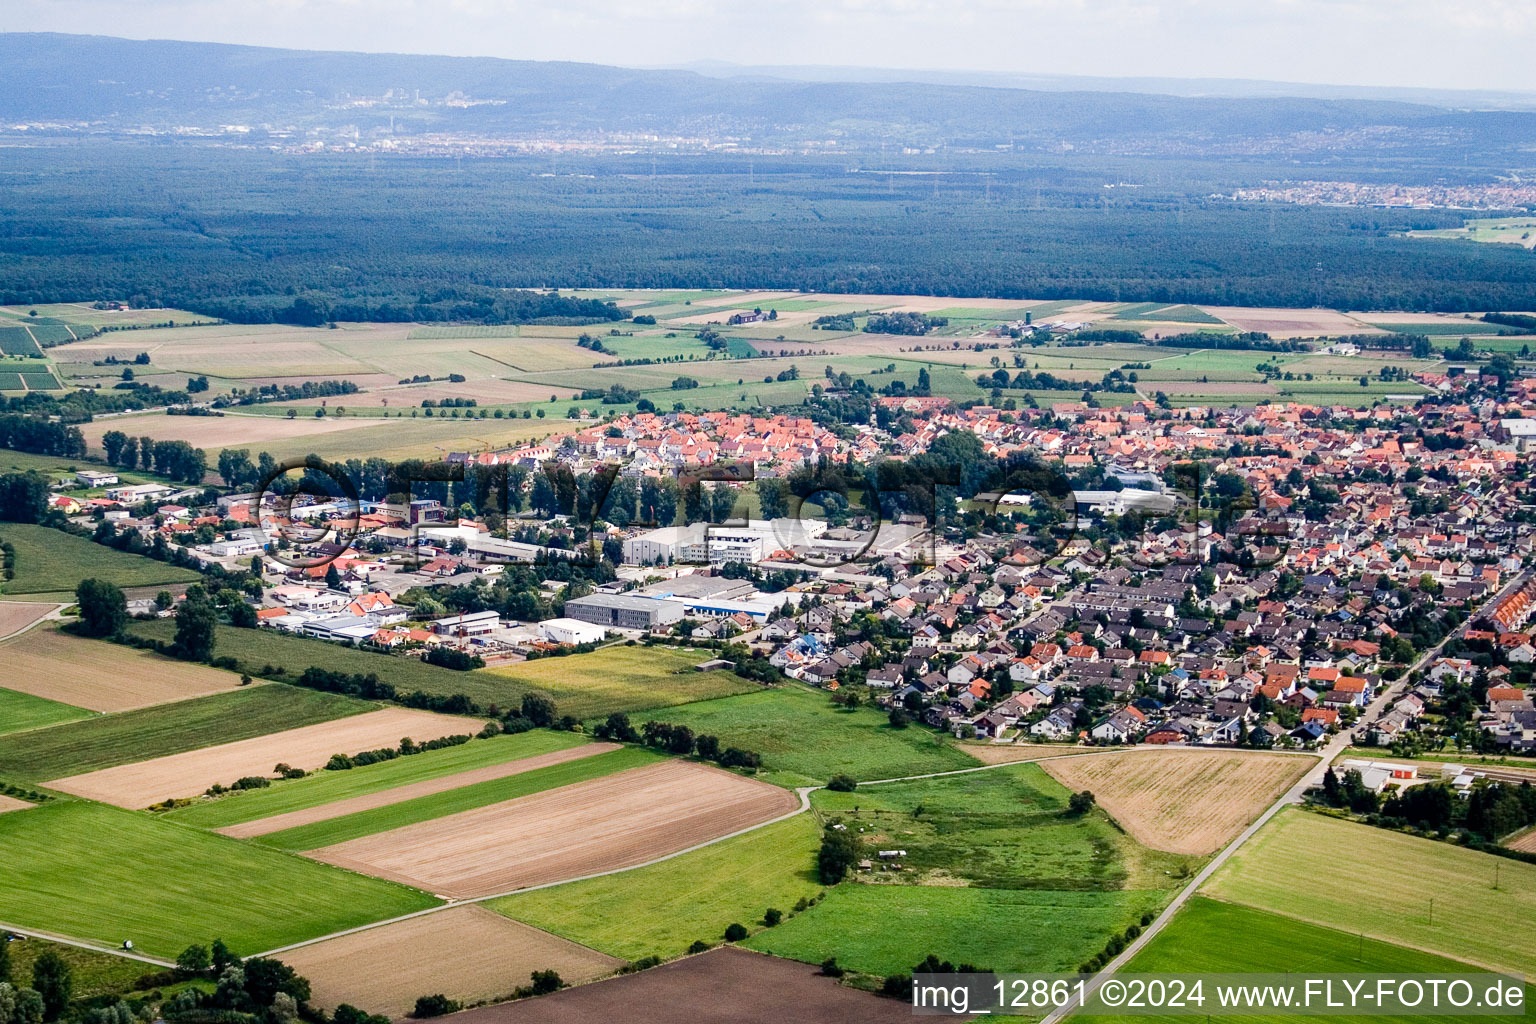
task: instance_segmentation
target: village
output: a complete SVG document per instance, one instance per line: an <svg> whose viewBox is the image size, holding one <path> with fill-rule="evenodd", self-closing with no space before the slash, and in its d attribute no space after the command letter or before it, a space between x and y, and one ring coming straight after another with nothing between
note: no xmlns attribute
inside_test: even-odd
<svg viewBox="0 0 1536 1024"><path fill-rule="evenodd" d="M805 417L641 412L535 445L446 457L449 468L510 471L518 489L503 519L435 498L365 500L119 483L110 473L82 470L74 484L96 496L55 495L52 506L114 546L179 553L198 564L262 570L254 617L261 627L420 658L446 649L491 666L627 641L689 642L766 660L778 674L884 708L897 720L986 741L1315 748L1344 732L1366 746L1536 753L1536 714L1530 696L1536 585L1525 577L1535 541L1522 453L1534 440L1530 381L1485 398L1473 378L1440 379L1441 399L1389 412L1276 403L1245 408L1164 410L1146 401L1107 410L1076 403L1016 412L922 397L881 399L892 425L834 431ZM810 468L912 459L957 432L973 436L990 460L1031 452L1071 484L1068 500L1042 493L975 493L940 524L910 513L882 519L860 505L818 517L784 500L783 483ZM630 508L560 513L553 473L607 474ZM557 566L524 604L549 613L521 618L488 600L463 608L513 566ZM701 493L668 525L655 525L654 502L677 502L676 481ZM139 597L133 614L171 616L175 606ZM1394 700L1367 723L1362 711L1391 687ZM748 519L749 497L776 515Z"/></svg>

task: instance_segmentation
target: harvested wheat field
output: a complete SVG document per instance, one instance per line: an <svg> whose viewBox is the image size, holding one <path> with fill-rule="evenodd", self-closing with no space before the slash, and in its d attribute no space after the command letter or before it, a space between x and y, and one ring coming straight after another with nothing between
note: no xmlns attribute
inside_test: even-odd
<svg viewBox="0 0 1536 1024"><path fill-rule="evenodd" d="M978 760L988 764L1001 764L1041 760L1052 758L1084 754L1081 747L1063 744L1019 743L961 743L958 748Z"/></svg>
<svg viewBox="0 0 1536 1024"><path fill-rule="evenodd" d="M456 398L472 399L481 405L491 406L524 402L542 402L554 397L564 399L580 394L576 389L518 381L486 379L456 384L427 384L385 387L350 395L299 400L291 404L298 407L314 407L325 405L333 409L339 406L352 410L372 408L411 409L428 400L436 402Z"/></svg>
<svg viewBox="0 0 1536 1024"><path fill-rule="evenodd" d="M8 637L27 628L60 606L56 604L0 601L0 638Z"/></svg>
<svg viewBox="0 0 1536 1024"><path fill-rule="evenodd" d="M721 770L689 762L668 761L309 851L309 856L339 866L411 885L449 898L472 898L639 865L792 812L800 803L792 792Z"/></svg>
<svg viewBox="0 0 1536 1024"><path fill-rule="evenodd" d="M35 806L33 804L8 796L0 795L0 813L25 809Z"/></svg>
<svg viewBox="0 0 1536 1024"><path fill-rule="evenodd" d="M474 733L483 725L477 720L400 708L387 708L346 718L46 782L50 788L131 809L143 808L167 799L198 796L216 783L227 785L244 776L270 775L275 764L282 762L303 769L321 768L335 752L353 753L397 745L404 736L420 742L448 735Z"/></svg>
<svg viewBox="0 0 1536 1024"><path fill-rule="evenodd" d="M1226 844L1315 763L1313 759L1295 755L1168 749L1136 750L1047 761L1041 767L1072 790L1091 790L1099 803L1132 836L1150 848L1176 853L1201 856L1213 853Z"/></svg>
<svg viewBox="0 0 1536 1024"><path fill-rule="evenodd" d="M183 440L196 446L213 449L236 444L255 445L266 441L308 437L359 428L362 424L355 420L342 418L297 418L292 420L275 416L244 415L206 416L171 416L160 413L83 423L81 427L91 451L101 451L102 437L108 430L119 430L138 436L148 436L158 441Z"/></svg>
<svg viewBox="0 0 1536 1024"><path fill-rule="evenodd" d="M825 976L814 966L726 946L644 971L574 988L538 998L473 1009L453 1018L455 1024L587 1024L597 1021L631 1024L784 1024L896 1024L913 1020L911 1004L860 991Z"/></svg>
<svg viewBox="0 0 1536 1024"><path fill-rule="evenodd" d="M1386 333L1336 310L1323 309L1201 306L1204 311L1243 331L1259 331L1281 339L1308 337ZM1170 330L1164 333L1177 333Z"/></svg>
<svg viewBox="0 0 1536 1024"><path fill-rule="evenodd" d="M528 757L331 802L323 805L275 815L218 829L223 834L239 838L250 838L401 802L482 782L506 777L619 749L619 744L597 742Z"/></svg>
<svg viewBox="0 0 1536 1024"><path fill-rule="evenodd" d="M478 906L462 906L311 944L282 954L278 957L311 982L313 996L310 1002L329 1012L342 1002L399 1019L412 1009L418 996L439 992L463 1003L509 995L518 986L528 984L531 972L553 969L568 983L577 983L610 973L625 962L515 921Z"/></svg>
<svg viewBox="0 0 1536 1024"><path fill-rule="evenodd" d="M239 675L118 645L78 637L41 625L0 645L0 657L6 664L5 686L9 689L95 711L115 712L186 699L235 688L239 682Z"/></svg>

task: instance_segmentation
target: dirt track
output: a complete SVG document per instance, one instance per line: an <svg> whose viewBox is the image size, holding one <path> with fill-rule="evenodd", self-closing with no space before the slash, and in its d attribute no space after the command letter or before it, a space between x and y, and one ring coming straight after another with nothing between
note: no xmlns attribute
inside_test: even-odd
<svg viewBox="0 0 1536 1024"><path fill-rule="evenodd" d="M820 975L817 967L725 946L643 972L607 980L547 996L468 1011L447 1019L454 1024L590 1024L597 1021L631 1024L855 1024L895 1024L914 1020L909 1003L861 992Z"/></svg>
<svg viewBox="0 0 1536 1024"><path fill-rule="evenodd" d="M417 997L439 992L463 1003L507 995L520 985L528 985L532 971L553 969L569 984L608 974L624 962L476 906L465 906L347 935L283 953L278 957L311 982L314 1004L329 1012L342 1002L399 1019L412 1009Z"/></svg>
<svg viewBox="0 0 1536 1024"><path fill-rule="evenodd" d="M667 761L310 851L316 859L456 898L473 898L640 864L793 811L800 803L792 792L727 772L688 762Z"/></svg>
<svg viewBox="0 0 1536 1024"><path fill-rule="evenodd" d="M244 776L269 775L279 761L307 770L322 767L335 752L353 753L394 745L407 736L419 742L447 735L477 732L481 721L400 708L386 708L337 720L102 770L48 782L50 788L131 809L143 808L168 798L198 796L215 783L228 784Z"/></svg>
<svg viewBox="0 0 1536 1024"><path fill-rule="evenodd" d="M100 641L71 636L44 624L0 645L0 658L5 664L4 687L94 711L116 712L234 689L240 681L237 674ZM0 603L0 616L7 606Z"/></svg>
<svg viewBox="0 0 1536 1024"><path fill-rule="evenodd" d="M618 744L599 742L519 759L340 800L314 807L275 815L218 829L223 834L239 838L249 838L388 805L485 781L497 779L618 749Z"/></svg>
<svg viewBox="0 0 1536 1024"><path fill-rule="evenodd" d="M1309 758L1228 751L1136 750L1041 762L1045 771L1073 790L1091 790L1102 807L1137 840L1152 849L1203 856L1223 847L1315 762Z"/></svg>

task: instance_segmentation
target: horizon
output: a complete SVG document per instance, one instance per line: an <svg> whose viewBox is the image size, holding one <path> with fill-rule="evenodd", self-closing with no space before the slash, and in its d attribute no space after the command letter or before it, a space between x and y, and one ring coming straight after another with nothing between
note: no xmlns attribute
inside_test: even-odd
<svg viewBox="0 0 1536 1024"><path fill-rule="evenodd" d="M372 4L326 0L259 0L238 10L194 0L147 0L127 6L99 0L20 0L10 18L11 32L48 32L291 49L590 63L642 69L676 68L720 59L721 39L749 41L732 63L745 69L768 67L946 75L986 75L1246 82L1316 88L1536 92L1527 57L1536 39L1536 10L1507 0L1456 11L1429 5L1299 0L1284 13L1216 10L1198 0L1118 2L1093 10L1042 0L1016 10L999 10L993 0L969 0L957 7L912 0L903 3L810 5L788 0L752 8L703 0L640 7L602 2L557 5L535 0L509 15L495 0L456 0L449 15L419 0L379 0Z"/></svg>

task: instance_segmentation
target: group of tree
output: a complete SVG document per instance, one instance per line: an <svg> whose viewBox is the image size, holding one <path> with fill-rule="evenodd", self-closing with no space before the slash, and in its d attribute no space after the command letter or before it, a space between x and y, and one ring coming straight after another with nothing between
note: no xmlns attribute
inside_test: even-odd
<svg viewBox="0 0 1536 1024"><path fill-rule="evenodd" d="M156 441L148 437L135 438L119 430L110 430L103 435L102 446L109 464L130 470L138 468L172 479L189 483L201 483L207 471L206 453L183 440Z"/></svg>
<svg viewBox="0 0 1536 1024"><path fill-rule="evenodd" d="M82 458L88 453L83 434L78 428L61 422L53 422L38 415L4 414L0 416L0 448L29 453L67 458Z"/></svg>
<svg viewBox="0 0 1536 1024"><path fill-rule="evenodd" d="M22 523L39 523L48 514L48 501L51 493L48 478L34 470L20 473L0 474L0 520Z"/></svg>
<svg viewBox="0 0 1536 1024"><path fill-rule="evenodd" d="M866 321L862 329L866 333L873 333L914 336L921 336L934 329L948 325L948 318L913 312L890 312L871 315Z"/></svg>
<svg viewBox="0 0 1536 1024"><path fill-rule="evenodd" d="M70 1006L74 991L73 971L68 962L53 950L46 950L33 961L30 985L22 986L14 975L6 935L0 931L0 1024L38 1024L59 1020Z"/></svg>

